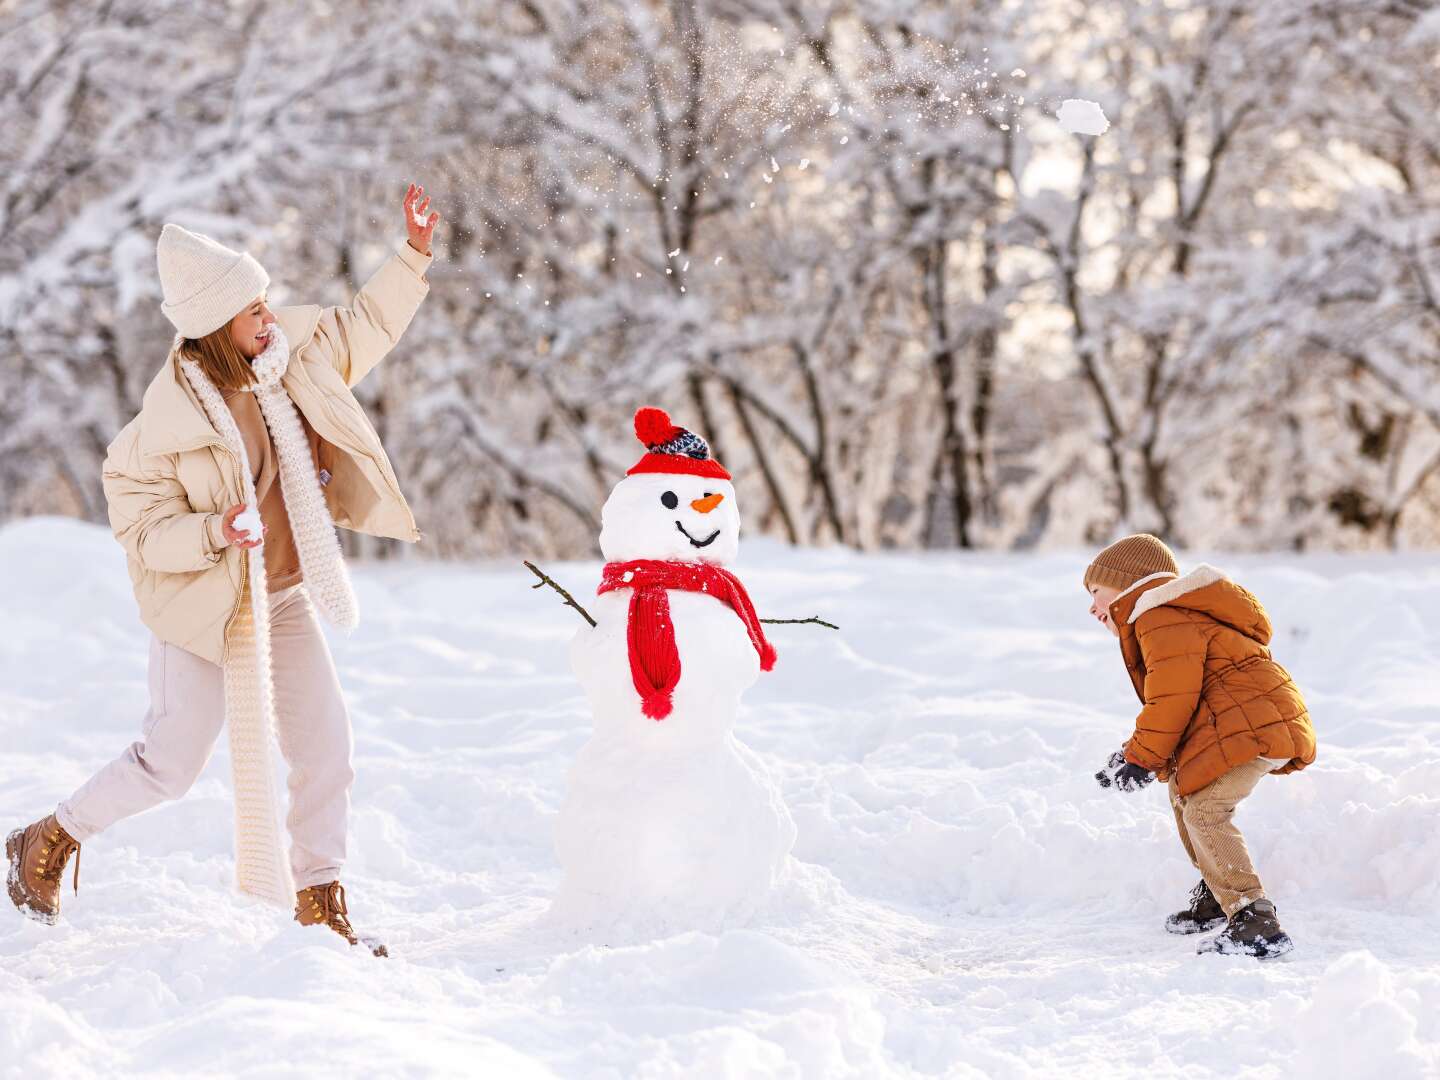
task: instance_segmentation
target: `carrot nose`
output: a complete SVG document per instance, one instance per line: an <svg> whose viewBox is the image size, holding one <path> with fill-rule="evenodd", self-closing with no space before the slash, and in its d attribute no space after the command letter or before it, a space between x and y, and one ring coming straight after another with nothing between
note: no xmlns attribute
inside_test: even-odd
<svg viewBox="0 0 1440 1080"><path fill-rule="evenodd" d="M707 514L720 505L724 498L723 494L715 493L717 494L711 494L701 499L692 501L690 505L695 510L703 514Z"/></svg>

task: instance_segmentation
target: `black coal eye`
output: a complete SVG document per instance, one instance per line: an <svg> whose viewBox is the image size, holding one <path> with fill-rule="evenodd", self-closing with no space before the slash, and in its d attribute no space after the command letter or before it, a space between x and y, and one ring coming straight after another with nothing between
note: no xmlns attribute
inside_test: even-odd
<svg viewBox="0 0 1440 1080"><path fill-rule="evenodd" d="M679 500L676 494L671 491L665 491L661 497L661 501L664 507L671 510L675 509L678 505Z"/></svg>

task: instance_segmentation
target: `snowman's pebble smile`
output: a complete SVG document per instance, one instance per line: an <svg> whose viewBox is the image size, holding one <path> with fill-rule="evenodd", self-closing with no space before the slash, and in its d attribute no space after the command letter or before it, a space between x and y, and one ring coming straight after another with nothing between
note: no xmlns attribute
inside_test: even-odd
<svg viewBox="0 0 1440 1080"><path fill-rule="evenodd" d="M712 543L720 536L721 530L718 529L707 538L703 540L697 539L689 533L678 520L676 524L677 529L684 535L695 548L702 548L708 546Z"/></svg>

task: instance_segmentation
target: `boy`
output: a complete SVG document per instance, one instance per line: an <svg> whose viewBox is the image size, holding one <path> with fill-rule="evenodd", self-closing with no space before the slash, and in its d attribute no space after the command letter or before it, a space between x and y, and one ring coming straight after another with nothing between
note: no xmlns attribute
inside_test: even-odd
<svg viewBox="0 0 1440 1080"><path fill-rule="evenodd" d="M1156 777L1166 781L1182 845L1203 878L1191 894L1191 907L1167 918L1166 929L1177 934L1200 933L1226 922L1222 932L1197 950L1271 958L1293 950L1255 871L1244 841L1231 819L1235 809L1266 774L1296 772L1315 761L1316 739L1303 699L1289 674L1270 657L1271 623L1256 597L1212 567L1201 565L1181 578L1173 552L1155 536L1140 534L1121 539L1097 555L1083 576L1094 616L1118 637L1126 665L1142 705L1132 737L1096 777L1102 787L1134 792Z"/></svg>

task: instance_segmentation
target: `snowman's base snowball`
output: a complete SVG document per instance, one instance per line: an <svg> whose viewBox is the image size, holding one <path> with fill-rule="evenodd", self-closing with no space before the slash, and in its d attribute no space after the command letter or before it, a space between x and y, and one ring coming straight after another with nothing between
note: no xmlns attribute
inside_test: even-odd
<svg viewBox="0 0 1440 1080"><path fill-rule="evenodd" d="M650 750L635 741L606 739L586 744L574 766L556 830L556 848L565 877L553 909L554 917L570 925L599 926L621 923L673 930L717 930L744 922L759 909L784 876L797 833L793 820L758 756L728 735L718 746Z"/></svg>

